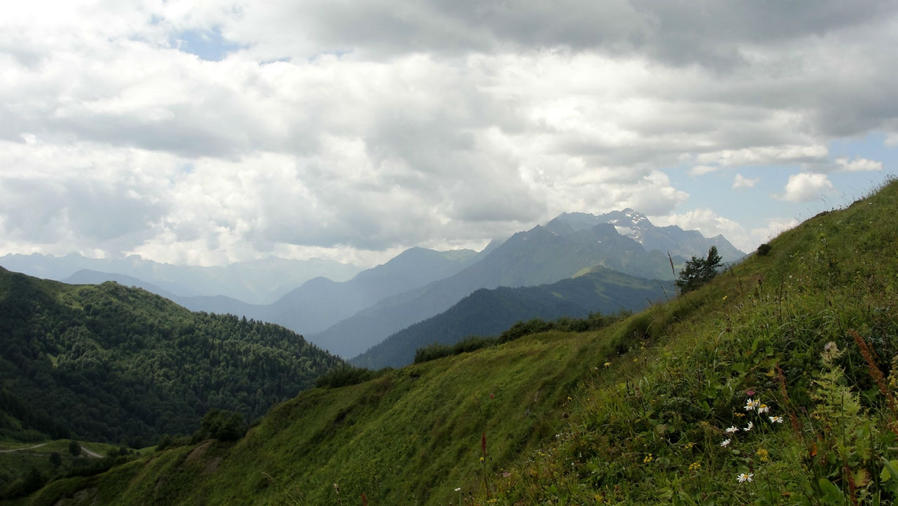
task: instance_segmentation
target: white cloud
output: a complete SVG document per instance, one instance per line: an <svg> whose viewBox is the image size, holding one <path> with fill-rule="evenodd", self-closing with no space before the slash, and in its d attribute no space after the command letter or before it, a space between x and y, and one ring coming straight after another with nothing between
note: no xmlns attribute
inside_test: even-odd
<svg viewBox="0 0 898 506"><path fill-rule="evenodd" d="M751 188L755 186L759 180L759 178L750 178L744 177L741 173L737 173L732 184L732 189L738 189Z"/></svg>
<svg viewBox="0 0 898 506"><path fill-rule="evenodd" d="M750 236L740 224L733 220L720 216L712 210L707 208L700 208L681 213L674 213L662 216L651 216L650 220L657 226L663 226L676 225L685 230L699 230L705 237L711 237L721 234L735 246L742 251L751 251L755 246Z"/></svg>
<svg viewBox="0 0 898 506"><path fill-rule="evenodd" d="M882 161L876 161L864 158L857 157L853 159L843 158L837 158L835 161L842 171L854 172L861 171L881 171L883 167Z"/></svg>
<svg viewBox="0 0 898 506"><path fill-rule="evenodd" d="M785 192L779 197L784 200L794 202L805 202L817 199L833 190L833 185L825 174L813 173L798 173L790 176L785 187Z"/></svg>
<svg viewBox="0 0 898 506"><path fill-rule="evenodd" d="M783 232L795 227L799 224L798 220L793 218L789 219L773 219L767 220L766 226L760 227L752 228L750 234L752 247L748 249L744 249L744 251L752 251L760 244L768 242Z"/></svg>
<svg viewBox="0 0 898 506"><path fill-rule="evenodd" d="M472 245L528 227L565 210L601 211L631 206L649 214L665 215L690 197L659 168L685 166L693 176L754 165L834 166L826 146L835 137L859 134L896 124L898 96L890 70L898 37L894 14L885 3L756 6L737 3L706 5L704 18L663 4L634 2L521 2L512 9L497 3L372 1L356 2L228 2L34 2L11 4L0 20L0 196L3 242L26 251L64 252L68 249L113 255L128 251L177 262L218 263L272 254L372 257L410 245ZM234 48L222 61L206 61L186 51L185 36L212 33ZM807 174L788 184L783 198L802 201L833 187L823 174ZM858 156L837 163L845 170L872 170L877 162ZM755 180L737 174L732 187L747 187Z"/></svg>
<svg viewBox="0 0 898 506"><path fill-rule="evenodd" d="M701 165L696 165L689 170L689 174L693 176L699 176L707 174L718 170L720 168L715 166Z"/></svg>

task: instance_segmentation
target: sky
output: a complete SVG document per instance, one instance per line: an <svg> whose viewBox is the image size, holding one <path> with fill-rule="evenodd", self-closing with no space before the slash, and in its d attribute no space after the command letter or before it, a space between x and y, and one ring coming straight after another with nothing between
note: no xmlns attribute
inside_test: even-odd
<svg viewBox="0 0 898 506"><path fill-rule="evenodd" d="M134 255L169 264L216 265L267 257L332 259L366 266L381 262L411 246L481 249L487 242L544 223L561 212L603 212L631 207L649 216L656 225L674 224L712 236L721 233L745 252L817 212L850 204L895 175L898 158L898 91L894 69L898 56L898 3L892 0L696 1L605 0L501 1L460 0L80 1L29 0L0 6L0 253L81 254L97 258Z"/></svg>

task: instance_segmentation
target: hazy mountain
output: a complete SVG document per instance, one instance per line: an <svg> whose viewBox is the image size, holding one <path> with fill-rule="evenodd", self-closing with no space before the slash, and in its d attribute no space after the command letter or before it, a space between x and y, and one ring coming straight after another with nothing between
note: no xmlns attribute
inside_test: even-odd
<svg viewBox="0 0 898 506"><path fill-rule="evenodd" d="M231 314L281 324L299 333L310 333L320 331L387 297L413 289L456 273L478 259L480 254L471 250L438 251L421 248L410 248L386 263L361 272L348 281L336 282L320 276L307 281L272 304L264 305L251 304L226 296L185 296L173 293L146 281L126 275L88 270L82 270L63 280L75 284L96 284L108 281L115 281L126 286L135 286L170 299L191 310L222 314Z"/></svg>
<svg viewBox="0 0 898 506"><path fill-rule="evenodd" d="M164 433L180 434L193 432L208 409L217 408L240 411L248 420L262 415L273 404L295 395L300 390L310 386L316 377L341 361L307 342L303 337L280 326L227 316L194 313L150 292L110 282L99 285L71 285L10 272L0 267L0 385L6 405L15 407L14 421L0 415L0 437L15 437L31 429L55 437L77 436L91 439L147 445Z"/></svg>
<svg viewBox="0 0 898 506"><path fill-rule="evenodd" d="M311 278L322 276L337 280L346 280L358 273L360 269L356 266L321 259L301 260L292 260L273 258L231 264L226 266L204 267L164 264L146 260L137 256L115 259L95 259L73 254L61 257L35 254L29 255L12 255L0 256L0 265L11 270L46 279L63 280L82 270L89 270L133 277L167 292L181 296L222 295L250 303L268 304Z"/></svg>
<svg viewBox="0 0 898 506"><path fill-rule="evenodd" d="M497 335L519 321L537 318L552 320L563 316L580 318L595 312L611 314L624 310L636 311L664 298L673 296L677 291L671 281L647 280L626 275L609 269L599 267L583 275L550 284L531 287L481 289L464 298L448 310L396 333L352 360L354 365L374 369L403 366L412 362L417 349L433 343L453 344L468 336L475 335L484 336Z"/></svg>
<svg viewBox="0 0 898 506"><path fill-rule="evenodd" d="M331 325L387 297L413 289L452 275L465 268L479 257L478 253L470 250L438 251L421 248L411 248L382 265L361 272L349 281L336 282L323 278L310 280L258 313L264 319L278 323L305 334L322 331Z"/></svg>
<svg viewBox="0 0 898 506"><path fill-rule="evenodd" d="M725 262L733 262L743 257L744 253L733 246L727 239L720 235L708 239L696 230L684 230L675 225L663 227L655 227L647 217L638 212L628 208L621 211L614 211L600 215L581 213L566 213L557 217L545 226L557 233L566 234L590 228L605 223L613 225L617 232L638 242L648 251L656 250L688 259L692 256L703 256L712 245L717 247L718 251Z"/></svg>
<svg viewBox="0 0 898 506"><path fill-rule="evenodd" d="M445 311L464 297L481 288L529 286L550 283L571 277L583 269L599 265L642 278L672 278L668 257L660 252L648 252L637 242L616 232L611 225L602 224L561 235L541 226L516 234L461 272L418 289L387 298L318 334L307 335L310 340L331 351L345 357L352 357L379 343L388 336L408 326Z"/></svg>
<svg viewBox="0 0 898 506"><path fill-rule="evenodd" d="M388 336L406 327L447 310L464 297L481 288L530 286L555 282L573 276L584 269L600 266L641 278L670 280L674 278L666 251L670 251L677 266L691 256L704 256L711 244L718 244L717 239L704 239L698 231L683 231L676 227L655 228L644 216L630 210L598 216L581 213L562 214L543 226L515 234L500 245L494 245L474 264L455 275L415 290L386 299L317 334L306 334L313 342L344 357L352 357L379 343ZM728 252L731 260L743 255L721 236L718 248ZM654 248L649 250L640 241L646 242Z"/></svg>

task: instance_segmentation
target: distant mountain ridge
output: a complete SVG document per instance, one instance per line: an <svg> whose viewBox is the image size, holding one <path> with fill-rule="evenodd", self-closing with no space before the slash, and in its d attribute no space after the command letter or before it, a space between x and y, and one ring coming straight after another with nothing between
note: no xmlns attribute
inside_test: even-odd
<svg viewBox="0 0 898 506"><path fill-rule="evenodd" d="M715 246L725 262L733 262L743 257L745 253L737 249L721 234L707 239L697 230L685 230L675 225L660 227L654 226L646 216L632 209L628 208L623 210L597 215L582 213L564 213L549 222L546 227L559 233L566 233L590 228L603 223L612 225L619 234L626 236L638 242L648 251L655 250L688 259L692 256L701 256L701 252L706 252L711 246Z"/></svg>
<svg viewBox="0 0 898 506"><path fill-rule="evenodd" d="M286 293L313 277L324 276L338 280L349 279L362 269L356 266L323 259L295 260L271 258L211 267L166 264L142 259L138 256L113 259L95 259L73 254L60 257L35 254L29 255L11 254L0 257L0 265L10 270L42 278L61 281L82 270L88 270L132 277L171 293L184 297L214 295L223 295L252 304L266 304L278 299Z"/></svg>
<svg viewBox="0 0 898 506"><path fill-rule="evenodd" d="M412 363L416 349L435 343L451 345L470 335L485 336L497 335L519 321L537 318L552 320L562 317L582 318L596 312L608 315L624 310L638 311L653 303L676 294L675 285L669 281L648 280L630 276L605 268L597 267L579 276L544 285L512 288L479 289L461 300L446 311L391 335L351 361L355 365L372 369L387 367L399 367Z"/></svg>
<svg viewBox="0 0 898 506"><path fill-rule="evenodd" d="M250 304L227 296L185 296L176 294L140 279L120 274L81 270L62 281L75 284L97 284L107 281L114 281L127 286L136 286L170 299L191 310L223 314L231 314L279 324L301 333L318 332L389 296L404 292L452 275L478 259L480 254L471 250L439 251L416 247L406 250L384 264L362 271L348 281L338 282L322 277L317 277L307 281L269 305Z"/></svg>
<svg viewBox="0 0 898 506"><path fill-rule="evenodd" d="M639 214L632 212L628 223L618 215L595 216L582 213L561 215L548 223L514 235L501 244L492 248L475 263L454 275L411 291L387 298L322 332L308 335L311 341L347 359L361 353L402 329L447 310L463 298L481 288L518 287L552 283L573 276L584 269L600 266L640 278L670 280L674 278L667 253L657 249L649 250L635 239L618 231L618 227L628 225L633 230L640 230L640 239L652 238L649 244L668 244L684 254L672 257L675 264L683 264L690 255L704 256L711 245L717 245L738 258L742 255L725 239L695 240L704 237L698 232L690 233L682 231L677 227L660 230Z"/></svg>

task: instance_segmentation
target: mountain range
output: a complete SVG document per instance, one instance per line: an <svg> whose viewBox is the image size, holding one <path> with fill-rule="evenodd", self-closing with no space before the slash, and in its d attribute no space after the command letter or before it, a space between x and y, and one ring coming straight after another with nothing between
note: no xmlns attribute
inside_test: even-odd
<svg viewBox="0 0 898 506"><path fill-rule="evenodd" d="M545 285L511 288L479 289L464 298L445 312L415 324L388 337L351 361L356 366L372 369L387 367L401 367L412 363L416 350L434 343L451 345L468 336L494 336L518 322L535 318L549 320L563 317L583 318L593 313L611 315L626 311L637 311L677 293L673 282L638 278L601 267L597 267L574 277Z"/></svg>
<svg viewBox="0 0 898 506"><path fill-rule="evenodd" d="M731 261L742 256L725 238L705 239L697 232L685 232L676 227L667 227L659 233L643 215L629 210L629 214L595 216L583 214L564 214L548 223L514 235L482 256L479 260L454 275L401 294L386 298L321 332L309 335L311 341L343 357L354 357L406 327L446 311L463 298L480 288L519 287L551 283L571 277L584 270L599 266L641 278L671 280L673 276L671 261L666 252L646 249L640 242L618 231L618 226L639 231L642 237L666 237L667 244L679 244L678 251L702 256L712 244L726 252ZM684 263L685 258L678 255L671 260L677 265ZM652 244L662 244L661 240L652 239ZM606 221L614 219L616 224Z"/></svg>
<svg viewBox="0 0 898 506"><path fill-rule="evenodd" d="M122 275L134 278L166 292L185 297L210 295L215 296L225 296L252 304L269 304L304 282L315 277L324 276L336 280L348 280L362 269L356 266L322 259L298 260L270 258L210 267L165 264L143 259L137 255L120 258L89 258L75 254L62 256L10 254L0 257L0 265L9 270L47 279L62 281L83 270L101 272L107 275Z"/></svg>
<svg viewBox="0 0 898 506"><path fill-rule="evenodd" d="M187 268L147 262L134 258L107 261L68 256L54 261L52 257L15 255L0 258L0 265L29 265L31 270L57 275L73 265L90 265L63 278L68 283L98 283L111 280L152 291L195 311L232 314L280 324L306 336L312 342L347 359L359 355L398 331L442 313L478 289L532 286L557 282L598 266L641 278L669 280L674 277L671 262L680 267L690 256L703 256L713 244L726 261L734 261L743 255L723 237L706 238L696 231L685 231L676 226L656 227L643 215L630 209L599 215L580 213L563 213L546 224L516 234L503 241L495 241L480 252L465 250L442 252L418 248L409 249L388 262L356 274L350 279L338 282L320 275L306 280L293 289L285 290L285 284L298 275L275 276L274 260L217 268ZM235 287L253 285L253 300L261 300L261 286L277 287L281 298L269 304L253 304L232 295L243 293ZM209 279L219 277L218 286L232 288L210 293ZM251 284L246 279L253 268L266 274ZM348 272L349 266L323 263L321 268ZM284 261L286 266L310 268L314 262ZM104 266L117 272L103 272Z"/></svg>

